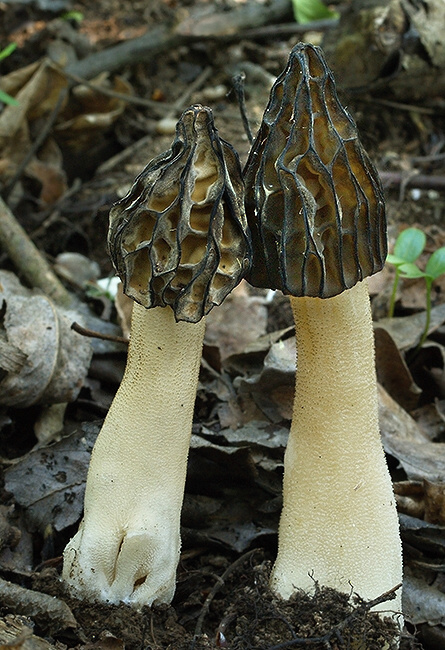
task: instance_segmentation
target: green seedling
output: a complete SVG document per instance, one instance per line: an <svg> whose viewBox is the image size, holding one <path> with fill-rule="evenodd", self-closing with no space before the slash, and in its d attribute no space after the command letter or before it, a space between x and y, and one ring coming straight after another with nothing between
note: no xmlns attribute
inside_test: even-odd
<svg viewBox="0 0 445 650"><path fill-rule="evenodd" d="M0 51L0 61L1 61L11 55L17 47L17 43L11 43ZM4 91L0 89L0 102L4 103L9 105L18 106L18 102L12 97Z"/></svg>
<svg viewBox="0 0 445 650"><path fill-rule="evenodd" d="M400 277L415 279L424 277L427 291L426 302L426 320L424 329L418 347L422 346L427 337L431 319L431 307L432 285L435 280L445 273L445 247L442 247L435 251L429 258L424 272L414 263L419 257L425 248L426 238L425 234L421 230L414 228L409 228L398 235L394 249L394 253L387 256L387 262L393 264L396 268L396 273L391 298L389 310L389 316L392 317L394 313L394 307L397 288Z"/></svg>
<svg viewBox="0 0 445 650"><path fill-rule="evenodd" d="M320 0L292 0L294 16L296 21L300 24L308 23L309 22L329 18L335 18L339 16L338 13L331 10Z"/></svg>
<svg viewBox="0 0 445 650"><path fill-rule="evenodd" d="M62 14L61 18L64 20L69 21L75 21L75 22L80 24L83 20L85 15L81 12L76 10L72 10Z"/></svg>
<svg viewBox="0 0 445 650"><path fill-rule="evenodd" d="M388 312L388 316L392 318L394 314L397 290L401 273L401 267L406 264L413 264L419 257L423 251L426 243L426 236L422 231L416 228L408 228L400 233L396 241L393 254L389 254L386 261L396 267L396 272Z"/></svg>

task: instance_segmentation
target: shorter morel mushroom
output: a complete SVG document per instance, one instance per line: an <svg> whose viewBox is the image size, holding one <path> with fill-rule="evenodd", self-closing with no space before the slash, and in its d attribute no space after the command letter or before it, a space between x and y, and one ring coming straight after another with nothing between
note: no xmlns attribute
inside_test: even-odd
<svg viewBox="0 0 445 650"><path fill-rule="evenodd" d="M78 532L64 550L63 578L79 597L115 603L121 601L137 605L170 602L174 594L176 571L180 549L180 518L194 405L204 332L204 316L224 299L243 277L250 263L250 242L247 233L243 201L243 185L238 158L231 146L218 137L210 109L194 105L185 111L178 122L176 136L170 150L154 159L138 177L128 195L113 207L110 214L109 247L114 265L123 282L125 293L135 300L126 372L93 449L86 487L84 517Z"/></svg>
<svg viewBox="0 0 445 650"><path fill-rule="evenodd" d="M366 278L382 268L386 254L386 227L383 194L377 173L360 144L354 122L337 98L333 77L319 48L301 43L292 50L286 70L276 80L245 169L246 211L252 237L254 255L249 280L255 286L279 289L290 296L295 321L297 350L296 388L292 423L284 464L283 510L280 523L278 556L271 575L271 587L286 599L299 588L310 589L315 582L347 593L352 589L365 599L375 599L402 582L401 546L394 497L379 434L373 332ZM395 603L381 605L382 609L400 609L400 591Z"/></svg>

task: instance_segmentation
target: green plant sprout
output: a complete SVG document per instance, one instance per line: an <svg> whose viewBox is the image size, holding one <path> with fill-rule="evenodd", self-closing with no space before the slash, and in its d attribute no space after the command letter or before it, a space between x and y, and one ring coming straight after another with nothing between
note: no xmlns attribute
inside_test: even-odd
<svg viewBox="0 0 445 650"><path fill-rule="evenodd" d="M0 89L0 102L10 105L17 106L20 104L16 100L4 91ZM0 61L1 61L11 55L17 47L17 43L11 43L0 51Z"/></svg>
<svg viewBox="0 0 445 650"><path fill-rule="evenodd" d="M426 243L426 237L422 230L415 228L408 228L400 233L397 238L394 248L394 253L388 255L386 261L396 267L396 272L388 312L388 316L392 318L394 314L397 290L401 273L401 268L404 264L413 263L417 260L423 251Z"/></svg>
<svg viewBox="0 0 445 650"><path fill-rule="evenodd" d="M320 0L292 0L293 10L295 19L299 24L303 24L309 22L329 18L336 18L340 15L338 13L330 9Z"/></svg>
<svg viewBox="0 0 445 650"><path fill-rule="evenodd" d="M432 285L435 280L445 273L445 247L438 248L429 258L424 272L414 263L419 257L425 248L426 240L425 234L420 230L416 228L408 228L400 233L396 241L394 249L394 253L387 256L387 262L396 266L396 273L393 286L388 314L390 318L393 316L397 289L400 277L415 279L423 277L425 280L427 292L426 301L426 320L424 330L418 345L418 349L422 346L427 337L431 319L431 307Z"/></svg>

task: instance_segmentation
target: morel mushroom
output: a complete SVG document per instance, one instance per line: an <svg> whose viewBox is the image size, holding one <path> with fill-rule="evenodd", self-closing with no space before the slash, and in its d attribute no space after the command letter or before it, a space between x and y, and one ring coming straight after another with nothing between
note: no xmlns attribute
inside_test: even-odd
<svg viewBox="0 0 445 650"><path fill-rule="evenodd" d="M297 348L296 388L292 423L284 464L283 509L280 523L278 555L271 575L271 587L286 599L299 588L308 589L316 582L348 593L352 588L365 599L373 599L402 582L401 544L392 486L379 435L373 332L366 278L382 268L386 254L386 226L383 194L377 173L359 142L356 125L338 100L333 77L319 48L301 43L292 50L287 67L275 83L245 169L246 211L253 241L254 259L248 280L255 286L279 289L290 296L295 321ZM400 610L400 595L394 607Z"/></svg>
<svg viewBox="0 0 445 650"><path fill-rule="evenodd" d="M245 273L250 262L250 248L243 203L243 185L238 158L231 146L218 137L209 108L194 106L184 112L177 125L176 137L170 150L154 159L138 177L128 195L113 207L110 214L109 247L113 262L124 284L124 291L135 300L127 365L124 377L93 449L86 487L84 517L78 532L65 549L63 578L80 598L116 603L122 601L137 605L170 602L174 594L176 570L180 551L180 517L193 412L204 333L204 317L215 305L220 304Z"/></svg>

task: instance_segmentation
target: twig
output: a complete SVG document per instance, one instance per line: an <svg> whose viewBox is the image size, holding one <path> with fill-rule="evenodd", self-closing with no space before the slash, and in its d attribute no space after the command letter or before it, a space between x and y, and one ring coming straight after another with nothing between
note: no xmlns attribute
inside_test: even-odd
<svg viewBox="0 0 445 650"><path fill-rule="evenodd" d="M39 288L57 304L63 306L69 306L72 302L72 297L57 277L48 262L26 233L2 198L0 196L0 245L5 251L16 267L31 286Z"/></svg>
<svg viewBox="0 0 445 650"><path fill-rule="evenodd" d="M265 39L290 36L294 35L303 35L310 31L326 32L338 25L338 19L322 19L302 24L295 23L275 24L248 30L242 32L238 37L245 39Z"/></svg>
<svg viewBox="0 0 445 650"><path fill-rule="evenodd" d="M74 321L71 325L71 329L76 332L86 337L93 338L110 341L118 343L122 343L128 346L128 340L123 337L101 333L84 327Z"/></svg>
<svg viewBox="0 0 445 650"><path fill-rule="evenodd" d="M174 102L173 107L173 111L176 112L182 111L188 105L191 95L203 85L207 80L210 76L212 72L212 68L208 66L200 73L196 79L192 82L178 99Z"/></svg>
<svg viewBox="0 0 445 650"><path fill-rule="evenodd" d="M197 621L192 642L190 646L190 650L193 650L196 644L197 639L201 633L204 620L210 608L211 603L220 589L224 586L227 579L235 570L255 553L259 550L258 549L254 549L247 552L241 556L230 565L218 579L208 595L202 606L200 614Z"/></svg>
<svg viewBox="0 0 445 650"><path fill-rule="evenodd" d="M233 89L236 95L238 102L243 126L250 145L253 141L253 135L250 126L247 114L245 98L244 87L245 73L240 73L233 76Z"/></svg>
<svg viewBox="0 0 445 650"><path fill-rule="evenodd" d="M418 174L407 177L406 173L400 172L394 172L380 171L379 174L384 185L388 187L404 185L404 187L409 186L413 186L424 189L428 189L445 190L445 176L433 175L428 175Z"/></svg>
<svg viewBox="0 0 445 650"><path fill-rule="evenodd" d="M442 112L430 107L421 106L408 104L380 98L374 98L370 99L365 97L358 97L354 99L355 101L374 105L376 104L389 107L390 108L394 108L410 112L415 112L428 115L433 115L438 112ZM349 89L351 92L355 89Z"/></svg>
<svg viewBox="0 0 445 650"><path fill-rule="evenodd" d="M91 82L84 78L60 68L62 73L69 79L77 84L83 85L91 89L100 94L125 101L125 102L150 108L161 115L165 114L166 110L174 109L174 105L147 99L126 93L120 93Z"/></svg>

